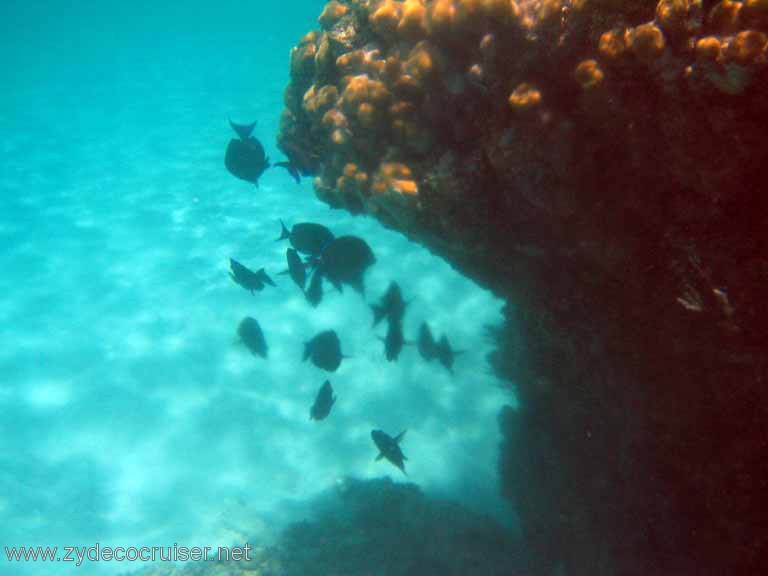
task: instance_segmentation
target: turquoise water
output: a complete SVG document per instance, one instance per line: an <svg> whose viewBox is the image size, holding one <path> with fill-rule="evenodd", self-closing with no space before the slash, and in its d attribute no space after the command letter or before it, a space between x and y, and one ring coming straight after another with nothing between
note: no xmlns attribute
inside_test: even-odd
<svg viewBox="0 0 768 576"><path fill-rule="evenodd" d="M273 162L283 157L275 145L291 45L315 24L322 2L80 2L51 1L44 4L5 1L0 11L0 414L0 546L219 546L268 537L283 522L300 515L301 503L347 477L413 481L429 494L446 495L476 509L501 515L505 506L498 496L496 413L513 398L490 373L485 356L493 348L485 327L501 323L501 302L419 246L367 219L332 210L315 199L309 178L296 185L284 170L266 171L258 189L229 175L223 167L223 152L232 134L226 120L259 121L255 131ZM361 235L373 248L378 262L366 275L367 301L351 290L328 292L321 306L313 310L287 276L277 275L285 266L285 243L276 243L280 220L320 222L338 234ZM398 281L409 304L404 325L406 340L415 340L419 324L426 319L436 334L447 333L459 355L453 375L407 346L397 362L387 363L368 305L382 295L391 280ZM339 398L327 421L309 421L309 406L327 374L300 359L304 341L323 329L337 330L348 358L330 379ZM370 431L378 427L394 435L406 428L407 477L387 462L376 462ZM90 563L78 570L65 563L13 563L12 574L110 574L139 567L117 562ZM252 296L227 277L230 256L256 269L264 265L279 285ZM268 360L252 357L235 339L237 324L247 314L260 320L270 348ZM0 574L12 566L0 557Z"/></svg>

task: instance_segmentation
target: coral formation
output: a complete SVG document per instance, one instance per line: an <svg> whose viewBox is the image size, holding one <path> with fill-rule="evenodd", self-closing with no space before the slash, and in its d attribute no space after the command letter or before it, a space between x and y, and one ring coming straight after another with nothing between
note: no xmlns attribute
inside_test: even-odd
<svg viewBox="0 0 768 576"><path fill-rule="evenodd" d="M430 575L465 575L502 576L531 573L523 561L523 552L514 536L492 519L473 512L455 503L426 497L414 484L396 484L388 479L365 481L346 479L308 504L307 520L292 523L282 531L273 545L260 548L251 542L250 560L192 563L179 567L165 565L146 568L137 572L139 576L232 576L246 574L270 576L313 576L385 574L389 576Z"/></svg>
<svg viewBox="0 0 768 576"><path fill-rule="evenodd" d="M518 384L525 409L502 418L507 440L501 466L509 497L518 505L531 549L564 564L567 573L694 573L697 566L710 565L713 573L749 566L757 556L750 543L752 488L745 480L730 505L720 504L716 494L755 462L754 422L747 396L764 399L765 359L755 351L768 349L768 307L757 295L768 279L764 231L768 225L768 150L763 144L768 117L768 5L765 0L629 0L339 0L324 7L319 30L305 35L293 50L278 145L305 175L313 175L316 194L330 205L370 214L433 248L469 275L536 312L522 315L528 359L502 368ZM695 429L713 430L719 452L739 454L716 468L707 458ZM731 428L719 415L715 395L733 420L748 411L748 422ZM723 398L714 375L740 392ZM708 386L702 399L695 395L701 382Z"/></svg>

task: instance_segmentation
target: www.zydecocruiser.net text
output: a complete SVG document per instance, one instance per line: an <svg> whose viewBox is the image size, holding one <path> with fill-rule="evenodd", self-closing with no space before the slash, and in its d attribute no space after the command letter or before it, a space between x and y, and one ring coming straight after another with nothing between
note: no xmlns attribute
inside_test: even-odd
<svg viewBox="0 0 768 576"><path fill-rule="evenodd" d="M5 554L7 562L70 562L79 567L86 561L95 562L175 562L198 561L251 561L250 554L252 547L246 543L243 547L205 547L189 547L174 545L170 546L114 547L97 544L87 547L5 547Z"/></svg>

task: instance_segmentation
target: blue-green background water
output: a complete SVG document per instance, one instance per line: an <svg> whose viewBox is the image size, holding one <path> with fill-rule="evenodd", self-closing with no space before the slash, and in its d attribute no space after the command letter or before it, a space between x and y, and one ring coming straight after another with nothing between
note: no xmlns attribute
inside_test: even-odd
<svg viewBox="0 0 768 576"><path fill-rule="evenodd" d="M259 122L255 132L274 161L282 158L275 145L291 46L315 24L322 2L179 2L49 1L43 4L7 0L0 8L0 421L0 546L181 545L217 546L264 538L304 501L347 476L412 481L431 494L448 495L476 509L504 514L496 477L498 434L495 415L511 395L490 373L485 357L492 347L484 327L501 322L501 302L419 246L365 218L334 211L315 199L309 178L297 186L283 170L267 171L258 189L233 178L223 168L223 152L231 135L226 118ZM405 320L405 338L413 341L423 319L465 353L457 359L454 376L407 346L397 363L385 362L382 347L383 326L373 331L367 302L350 290L328 293L319 309L312 309L284 275L286 243L276 243L280 217L289 224L309 220L367 239L379 260L366 276L367 301L375 301L395 279L410 302ZM304 340L329 327L337 330L348 358L330 378L339 398L328 421L309 422L308 408L326 374L300 360ZM386 462L376 462L370 429L407 430L408 478ZM227 274L229 256L256 268L264 265L280 285L253 296L232 283ZM0 557L0 574L111 573L137 567L104 562L76 570L69 564L8 564ZM259 319L271 349L268 361L256 359L234 341L237 324L245 314Z"/></svg>

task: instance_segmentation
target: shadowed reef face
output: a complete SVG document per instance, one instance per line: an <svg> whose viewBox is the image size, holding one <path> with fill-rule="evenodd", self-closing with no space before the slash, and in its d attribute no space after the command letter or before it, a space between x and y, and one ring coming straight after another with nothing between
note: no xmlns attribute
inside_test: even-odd
<svg viewBox="0 0 768 576"><path fill-rule="evenodd" d="M766 363L768 309L761 294L768 278L766 250L768 151L761 143L768 116L767 16L760 2L706 4L688 0L648 2L475 2L467 0L329 2L318 19L321 29L307 34L294 49L278 144L295 163L315 175L316 194L331 205L369 214L429 247L509 301L507 329L499 332L493 367L517 386L522 408L499 415L506 440L499 459L505 492L520 512L528 546L540 556L542 568L562 563L570 573L694 573L698 567L753 569L766 536L756 532L759 470L764 442L760 423L766 421Z"/></svg>

